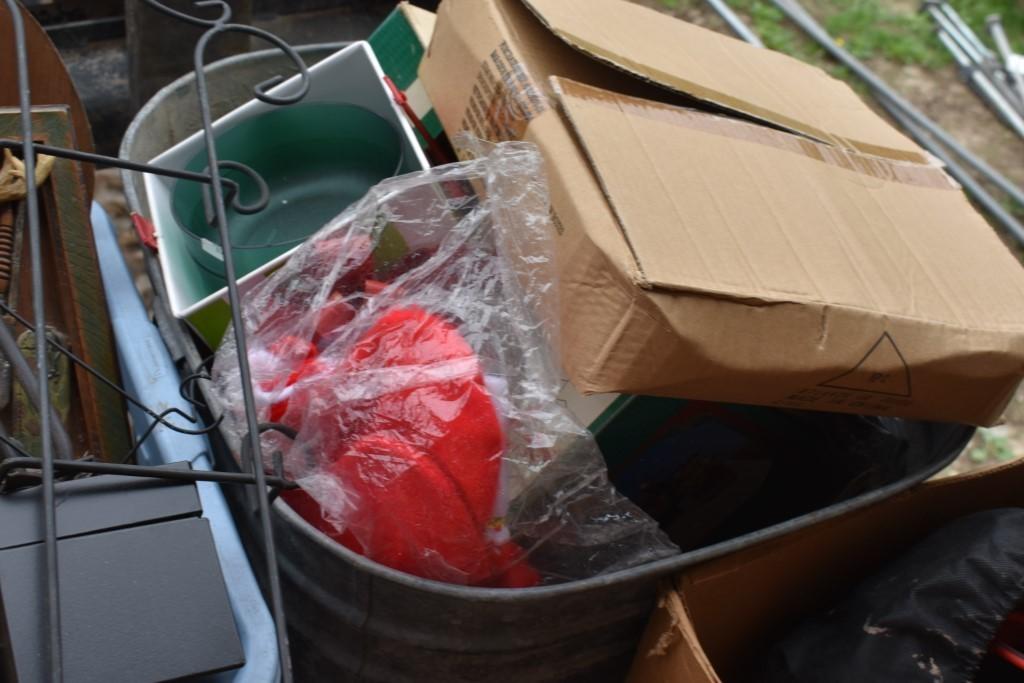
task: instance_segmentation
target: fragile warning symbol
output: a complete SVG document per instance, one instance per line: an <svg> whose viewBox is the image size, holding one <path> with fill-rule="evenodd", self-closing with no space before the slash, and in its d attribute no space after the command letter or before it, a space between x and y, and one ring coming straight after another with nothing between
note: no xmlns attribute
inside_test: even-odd
<svg viewBox="0 0 1024 683"><path fill-rule="evenodd" d="M854 368L819 385L823 387L867 392L894 396L911 397L911 380L909 367L891 336L886 331L872 346Z"/></svg>

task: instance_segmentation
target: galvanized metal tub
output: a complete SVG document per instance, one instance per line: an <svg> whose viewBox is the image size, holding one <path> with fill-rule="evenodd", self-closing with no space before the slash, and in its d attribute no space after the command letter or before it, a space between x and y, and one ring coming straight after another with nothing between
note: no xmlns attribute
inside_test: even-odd
<svg viewBox="0 0 1024 683"><path fill-rule="evenodd" d="M953 459L973 433L968 426L911 422L913 473L899 481L834 506L720 543L625 571L557 586L516 590L465 588L421 579L380 566L332 542L279 501L274 504L273 519L296 677L299 681L485 681L497 683L622 681L654 601L658 581L696 563L827 520L893 495L933 475ZM144 162L199 128L193 77L186 76L159 92L137 115L123 139L121 157ZM249 86L275 74L285 63L269 50L224 60L208 67L215 117L250 98ZM159 268L151 257L147 264L154 288L156 318L170 348L192 368L199 365L202 356L187 328L167 311ZM240 533L257 568L263 567L254 506L242 487L227 488ZM238 439L225 430L213 439L219 468L233 468ZM147 208L136 174L125 173L125 184L131 209L147 216ZM215 395L206 395L213 415L223 412ZM306 54L324 56L328 50L313 48Z"/></svg>

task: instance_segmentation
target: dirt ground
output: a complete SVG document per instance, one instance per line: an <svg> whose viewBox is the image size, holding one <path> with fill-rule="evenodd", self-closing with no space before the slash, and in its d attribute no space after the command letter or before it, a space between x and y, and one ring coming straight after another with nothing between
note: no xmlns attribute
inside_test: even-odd
<svg viewBox="0 0 1024 683"><path fill-rule="evenodd" d="M1020 186L1024 186L1024 141L1003 125L961 80L954 66L927 69L916 65L900 65L881 59L871 59L867 65L918 108L944 128L968 148ZM1006 413L1000 426L980 431L964 452L941 476L998 465L1012 459L1024 456L1024 391L1020 391ZM135 275L137 287L146 299L151 296L151 289L144 271L142 251L131 225L119 175L116 170L105 170L97 174L96 197L118 225L122 248ZM729 35L729 30L722 20L703 2L683 3L670 10L662 0L633 0L657 10ZM907 12L915 12L918 4L915 0L893 0L891 6ZM815 3L807 2L806 7L815 13Z"/></svg>

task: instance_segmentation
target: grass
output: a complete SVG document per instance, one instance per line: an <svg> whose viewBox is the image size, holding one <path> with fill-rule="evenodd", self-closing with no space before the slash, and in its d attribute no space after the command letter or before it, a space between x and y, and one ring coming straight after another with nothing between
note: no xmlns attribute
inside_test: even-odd
<svg viewBox="0 0 1024 683"><path fill-rule="evenodd" d="M894 3L881 0L805 0L804 6L820 20L835 40L860 59L882 58L898 64L913 64L932 69L952 62L951 57L937 38L933 21L929 15L915 11L917 3ZM846 76L842 69L831 65L823 50L785 20L784 14L768 0L730 0L730 6L744 16L768 47L826 68L836 76ZM1012 46L1019 52L1024 52L1024 4L1016 0L952 0L951 4L984 41L990 42L984 19L992 13L1000 14ZM675 9L702 4L702 0L661 0L665 7Z"/></svg>
<svg viewBox="0 0 1024 683"><path fill-rule="evenodd" d="M785 15L768 0L728 0L729 6L742 16L768 48L787 54L825 69L834 76L851 81L845 68L828 59L824 50L804 35L801 31L786 20ZM689 7L698 7L704 4L703 0L661 0L662 4L669 9L677 10Z"/></svg>
<svg viewBox="0 0 1024 683"><path fill-rule="evenodd" d="M938 67L949 61L949 56L934 35L935 30L932 19L924 14L899 12L889 9L879 0L858 0L852 3L843 3L844 7L837 7L836 0L829 0L825 9L829 10L824 25L830 34L853 54L862 59L881 57L900 64L916 64L926 67Z"/></svg>

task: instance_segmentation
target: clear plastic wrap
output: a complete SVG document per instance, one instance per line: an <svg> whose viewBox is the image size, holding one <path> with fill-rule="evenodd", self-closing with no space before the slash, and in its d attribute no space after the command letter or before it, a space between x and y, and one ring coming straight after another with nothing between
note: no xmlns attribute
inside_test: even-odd
<svg viewBox="0 0 1024 683"><path fill-rule="evenodd" d="M556 399L560 377L551 355L556 325L555 280L545 177L539 152L529 143L476 144L476 159L384 181L308 241L278 272L246 294L243 310L260 421L283 423L299 431L294 443L264 435L265 453L281 450L286 474L302 486L284 497L306 519L340 543L383 564L418 576L465 585L516 587L576 580L632 566L679 552L650 517L613 489L596 443ZM230 336L218 351L213 380L236 425L242 425L236 347Z"/></svg>

